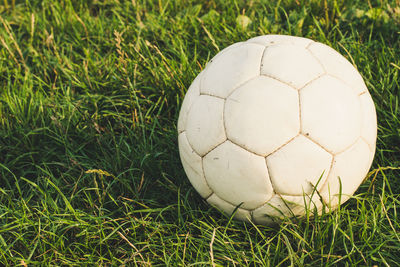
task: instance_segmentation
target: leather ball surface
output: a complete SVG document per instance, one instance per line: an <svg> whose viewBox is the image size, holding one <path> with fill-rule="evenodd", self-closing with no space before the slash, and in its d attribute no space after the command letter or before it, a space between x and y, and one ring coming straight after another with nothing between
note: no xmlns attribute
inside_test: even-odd
<svg viewBox="0 0 400 267"><path fill-rule="evenodd" d="M373 101L361 76L354 66L335 50L323 44L304 38L281 35L267 35L253 38L245 42L236 43L219 52L196 78L188 89L181 108L178 123L178 139L181 161L188 178L199 194L211 204L230 215L235 211L235 219L252 220L256 223L267 224L280 221L283 217L303 216L307 208L319 212L324 205L333 209L350 198L365 178L371 166L375 151L377 131L376 113Z"/></svg>

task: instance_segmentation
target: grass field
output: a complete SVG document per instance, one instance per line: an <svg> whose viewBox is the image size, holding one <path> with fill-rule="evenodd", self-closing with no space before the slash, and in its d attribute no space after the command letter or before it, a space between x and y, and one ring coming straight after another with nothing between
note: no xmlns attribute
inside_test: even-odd
<svg viewBox="0 0 400 267"><path fill-rule="evenodd" d="M157 0L25 1L3 0L0 6L0 265L77 265L176 266L180 265L247 266L398 266L400 262L400 166L400 0L366 0L225 1ZM204 202L189 183L181 166L177 149L176 125L179 109L188 86L210 58L229 44L268 33L303 36L328 44L339 51L358 67L376 104L379 128L376 154L370 178L362 185L353 198L333 213L307 219L286 220L281 226L271 227L252 225L232 220Z"/></svg>

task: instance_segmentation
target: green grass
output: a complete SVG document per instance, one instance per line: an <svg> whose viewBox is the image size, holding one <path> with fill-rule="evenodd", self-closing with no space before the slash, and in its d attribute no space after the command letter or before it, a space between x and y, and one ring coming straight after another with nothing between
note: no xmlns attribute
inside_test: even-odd
<svg viewBox="0 0 400 267"><path fill-rule="evenodd" d="M282 266L390 266L397 266L400 261L400 172L395 168L400 167L400 4L399 0L251 1L132 0L22 1L0 0L0 265L149 265ZM339 51L358 66L376 104L379 125L376 157L373 166L373 175L362 185L353 198L334 212L313 218L288 220L276 227L257 226L232 220L205 203L190 185L181 166L177 149L176 122L184 94L193 79L219 50L234 42L269 33L298 35L326 43ZM240 14L252 20L248 25L240 24Z"/></svg>

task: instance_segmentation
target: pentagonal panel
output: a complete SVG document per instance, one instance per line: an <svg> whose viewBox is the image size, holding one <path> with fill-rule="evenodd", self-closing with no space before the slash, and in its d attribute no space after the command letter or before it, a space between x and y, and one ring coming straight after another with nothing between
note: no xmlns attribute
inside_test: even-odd
<svg viewBox="0 0 400 267"><path fill-rule="evenodd" d="M291 44L303 47L305 47L314 41L311 40L306 38L305 38L286 35L263 35L265 36L260 36L249 39L247 42L260 44L261 45L267 46L279 44Z"/></svg>
<svg viewBox="0 0 400 267"><path fill-rule="evenodd" d="M188 113L190 108L192 104L197 98L200 94L200 78L202 73L200 73L194 80L186 93L180 110L177 128L178 126L178 133L180 133L185 130L186 122Z"/></svg>
<svg viewBox="0 0 400 267"><path fill-rule="evenodd" d="M261 64L261 74L273 77L290 85L298 89L302 87L306 84L325 72L319 62L312 56L308 50L300 46L288 44L282 44L267 47L264 53Z"/></svg>
<svg viewBox="0 0 400 267"><path fill-rule="evenodd" d="M333 49L328 46L317 42L313 42L308 48L312 54L316 56L323 66L327 73L337 77L344 81L348 85L359 94L366 91L367 89L363 80L361 76L354 66L348 61L343 56Z"/></svg>
<svg viewBox="0 0 400 267"><path fill-rule="evenodd" d="M326 183L319 193L323 198L325 202L333 208L337 206L339 202L339 196L341 199L341 204L348 200L357 189L367 174L372 162L373 154L369 148L367 143L360 138L355 144L345 151L337 155L335 155L332 169L329 175Z"/></svg>
<svg viewBox="0 0 400 267"><path fill-rule="evenodd" d="M229 140L255 153L265 156L271 153L279 147L297 135L300 127L299 112L298 93L291 87L271 78L262 76L252 80L242 86L235 91L227 98L225 106L224 116L227 136Z"/></svg>
<svg viewBox="0 0 400 267"><path fill-rule="evenodd" d="M355 142L360 135L362 118L359 98L355 92L344 83L330 76L323 76L300 90L300 96L301 116L302 132L320 144L325 148L334 154L342 151Z"/></svg>
<svg viewBox="0 0 400 267"><path fill-rule="evenodd" d="M203 198L206 198L212 194L212 192L207 183L204 176L202 165L202 160L200 156L196 154L196 153L191 147L187 140L185 131L184 133L179 134L178 139L180 158L186 174L192 185Z"/></svg>
<svg viewBox="0 0 400 267"><path fill-rule="evenodd" d="M220 198L215 194L212 194L207 200L208 203L214 206L215 206L229 216L231 216L234 211L235 213L234 217L236 219L242 220L243 221L247 221L251 220L251 215L249 211L241 208L237 208L236 213L235 211L236 207Z"/></svg>
<svg viewBox="0 0 400 267"><path fill-rule="evenodd" d="M200 95L193 104L188 114L186 126L186 134L189 142L193 148L201 157L219 144L225 141L226 137L223 122L223 112L224 100L219 98L205 95Z"/></svg>
<svg viewBox="0 0 400 267"><path fill-rule="evenodd" d="M236 206L242 203L241 207L245 209L253 209L266 201L271 197L272 191L267 169L264 158L247 151L229 141L226 141L206 155L203 159L203 166L206 179L211 189L222 199Z"/></svg>
<svg viewBox="0 0 400 267"><path fill-rule="evenodd" d="M360 100L362 112L363 121L362 124L361 135L369 145L372 151L373 149L374 152L375 148L376 141L377 135L377 122L375 106L373 101L368 91L360 96Z"/></svg>
<svg viewBox="0 0 400 267"><path fill-rule="evenodd" d="M264 205L252 211L252 217L256 224L270 224L281 221L285 217L289 218L297 216L304 216L307 210L313 215L316 208L319 213L322 207L322 204L317 194L310 196L306 195L302 196L296 196L276 195Z"/></svg>
<svg viewBox="0 0 400 267"><path fill-rule="evenodd" d="M201 93L225 98L237 87L250 79L259 75L260 71L260 63L262 54L265 48L256 44L248 43L229 49L220 55L217 55L213 61L208 64L201 82Z"/></svg>
<svg viewBox="0 0 400 267"><path fill-rule="evenodd" d="M332 155L330 154L321 147L305 137L300 135L286 145L266 158L270 177L274 190L278 193L288 195L298 195L309 194L313 191L314 187L320 188L323 184L326 178L330 168L332 159Z"/></svg>

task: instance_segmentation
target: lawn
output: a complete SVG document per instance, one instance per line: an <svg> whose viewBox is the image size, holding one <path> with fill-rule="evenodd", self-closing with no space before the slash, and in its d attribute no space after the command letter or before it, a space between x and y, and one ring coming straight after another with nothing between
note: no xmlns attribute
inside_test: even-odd
<svg viewBox="0 0 400 267"><path fill-rule="evenodd" d="M89 0L42 1L2 0L0 7L0 265L72 265L181 266L191 265L234 266L398 266L400 259L400 119L400 0L293 0L266 1L118 0ZM216 53L232 43L270 33L303 36L332 46L357 66L366 83L375 102L378 116L378 135L376 156L369 177L350 200L332 213L305 219L287 219L279 226L269 227L235 221L207 204L190 185L179 160L176 123L184 95L191 82Z"/></svg>

